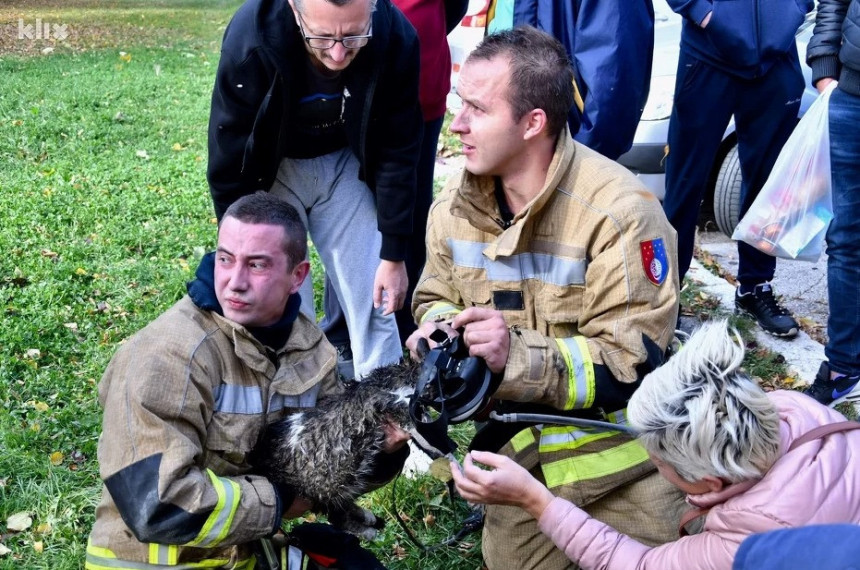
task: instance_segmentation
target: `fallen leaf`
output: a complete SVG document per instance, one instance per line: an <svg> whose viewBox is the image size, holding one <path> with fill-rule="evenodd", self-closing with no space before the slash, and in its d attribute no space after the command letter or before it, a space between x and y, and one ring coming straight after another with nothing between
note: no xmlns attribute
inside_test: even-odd
<svg viewBox="0 0 860 570"><path fill-rule="evenodd" d="M64 460L64 453L57 451L50 454L50 463L54 466L58 466L62 464Z"/></svg>
<svg viewBox="0 0 860 570"><path fill-rule="evenodd" d="M436 521L436 517L432 513L428 513L423 519L424 524L429 527L434 526Z"/></svg>
<svg viewBox="0 0 860 570"><path fill-rule="evenodd" d="M39 401L34 404L34 408L38 411L41 412L45 412L49 410L50 409L47 403Z"/></svg>
<svg viewBox="0 0 860 570"><path fill-rule="evenodd" d="M42 541L37 541L33 543L33 547L34 551L40 554L44 552L44 546Z"/></svg>
<svg viewBox="0 0 860 570"><path fill-rule="evenodd" d="M65 327L73 331L77 331L78 327L77 323L73 322L67 322L69 323L64 323L64 327Z"/></svg>
<svg viewBox="0 0 860 570"><path fill-rule="evenodd" d="M4 545L5 544L0 543L0 556L4 556L10 553L12 551Z"/></svg>
<svg viewBox="0 0 860 570"><path fill-rule="evenodd" d="M439 457L432 462L429 467L429 473L435 478L443 482L447 482L452 479L450 467L450 460L445 457Z"/></svg>
<svg viewBox="0 0 860 570"><path fill-rule="evenodd" d="M129 63L132 59L132 55L128 53L124 52L120 52L119 59L125 63Z"/></svg>
<svg viewBox="0 0 860 570"><path fill-rule="evenodd" d="M175 151L180 151L185 150L185 146L184 148L180 143L177 142L172 145L172 150Z"/></svg>
<svg viewBox="0 0 860 570"><path fill-rule="evenodd" d="M6 525L8 530L19 532L28 529L32 524L32 520L28 512L20 512L10 515L7 519L7 523Z"/></svg>
<svg viewBox="0 0 860 570"><path fill-rule="evenodd" d="M39 349L31 348L33 349L28 349L25 353L26 358L31 359L37 359L41 357L41 353Z"/></svg>
<svg viewBox="0 0 860 570"><path fill-rule="evenodd" d="M52 526L51 524L46 522L41 524L37 526L36 531L37 533L42 534L48 534L52 532Z"/></svg>
<svg viewBox="0 0 860 570"><path fill-rule="evenodd" d="M146 150L137 150L136 152L136 156L143 159L147 159L149 158L148 154Z"/></svg>

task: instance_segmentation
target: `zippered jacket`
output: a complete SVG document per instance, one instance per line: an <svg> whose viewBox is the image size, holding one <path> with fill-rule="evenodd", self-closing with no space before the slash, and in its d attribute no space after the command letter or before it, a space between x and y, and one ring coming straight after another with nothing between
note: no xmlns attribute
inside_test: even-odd
<svg viewBox="0 0 860 570"><path fill-rule="evenodd" d="M287 0L248 0L236 13L225 31L212 99L209 129L209 159L207 175L216 215L220 219L229 205L249 191L270 189L285 153L287 140L295 136L295 118L290 115L291 94L302 71L304 58L310 57ZM373 37L342 73L345 88L342 112L349 146L360 162L360 175L376 196L378 228L382 235L381 259L404 261L411 232L416 189L416 169L423 126L422 113L419 104L419 49L415 30L389 0L378 0L372 22Z"/></svg>
<svg viewBox="0 0 860 570"><path fill-rule="evenodd" d="M341 389L335 373L336 352L316 325L301 314L296 318L285 346L275 352L262 346L247 329L210 310L200 309L188 295L122 345L107 368L99 386L99 400L105 411L98 451L101 477L105 483L87 550L87 569L206 568L253 568L250 542L272 535L280 525L282 510L280 495L267 479L251 474L248 456L268 422L315 405L318 399Z"/></svg>
<svg viewBox="0 0 860 570"><path fill-rule="evenodd" d="M812 70L812 85L824 77L838 79L838 88L860 97L860 0L819 0L815 26L812 37L808 43L806 58Z"/></svg>
<svg viewBox="0 0 860 570"><path fill-rule="evenodd" d="M776 529L834 523L860 524L860 457L852 451L860 448L860 430L837 432L801 445L786 453L792 442L818 426L845 421L842 415L798 392L776 391L768 394L779 412L782 455L761 479L732 485L719 492L688 496L688 502L698 508L710 508L701 532L652 549L592 518L563 499L555 498L540 517L539 526L573 560L579 561L582 567L612 570L708 570L729 569L741 542L750 535ZM818 568L832 568L823 557L814 566ZM832 542L833 548L839 549L838 542Z"/></svg>
<svg viewBox="0 0 860 570"><path fill-rule="evenodd" d="M684 17L680 47L697 58L732 75L748 79L763 76L777 60L787 57L797 59L795 36L806 15L814 6L813 0L666 0L673 10ZM712 16L706 28L701 28L700 24L710 11Z"/></svg>
<svg viewBox="0 0 860 570"><path fill-rule="evenodd" d="M432 207L427 230L428 259L413 298L413 312L419 322L449 319L471 305L501 310L510 329L510 356L494 398L502 401L540 405L558 412L623 422L623 414L605 414L623 409L641 378L659 364L673 334L678 312L679 283L676 262L676 233L666 219L660 204L628 170L571 139L567 128L559 138L543 189L507 226L501 221L492 177L472 175L466 171L452 178ZM546 425L522 430L501 451L528 468L540 464L549 488L568 487L583 505L654 469L640 445L616 431L594 433L576 428ZM587 453L602 453L600 461Z"/></svg>

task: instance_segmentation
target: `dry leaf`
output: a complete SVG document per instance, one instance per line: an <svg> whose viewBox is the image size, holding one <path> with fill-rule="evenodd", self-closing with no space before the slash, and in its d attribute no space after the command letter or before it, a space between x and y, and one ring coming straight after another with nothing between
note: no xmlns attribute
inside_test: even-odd
<svg viewBox="0 0 860 570"><path fill-rule="evenodd" d="M36 529L36 532L40 534L48 534L52 532L52 525L49 523L43 523L39 525L38 525Z"/></svg>
<svg viewBox="0 0 860 570"><path fill-rule="evenodd" d="M19 512L9 516L7 519L7 530L19 532L28 529L32 524L32 520L28 512Z"/></svg>
<svg viewBox="0 0 860 570"><path fill-rule="evenodd" d="M12 551L4 545L5 544L0 543L0 556L4 556L10 553Z"/></svg>
<svg viewBox="0 0 860 570"><path fill-rule="evenodd" d="M49 410L50 409L48 404L40 401L35 403L34 406L35 409L40 412L45 412Z"/></svg>
<svg viewBox="0 0 860 570"><path fill-rule="evenodd" d="M138 158L147 159L149 158L148 154L146 150L136 150L136 155Z"/></svg>
<svg viewBox="0 0 860 570"><path fill-rule="evenodd" d="M37 541L33 543L33 547L34 551L40 554L44 552L44 546L42 541Z"/></svg>
<svg viewBox="0 0 860 570"><path fill-rule="evenodd" d="M40 358L41 354L40 350L38 349L32 348L34 349L30 349L26 350L25 355L28 359L36 359Z"/></svg>
<svg viewBox="0 0 860 570"><path fill-rule="evenodd" d="M447 482L452 479L450 467L450 460L446 457L439 457L430 464L429 473L435 478L443 482Z"/></svg>
<svg viewBox="0 0 860 570"><path fill-rule="evenodd" d="M57 451L50 454L50 463L54 466L58 466L62 464L64 460L64 453Z"/></svg>

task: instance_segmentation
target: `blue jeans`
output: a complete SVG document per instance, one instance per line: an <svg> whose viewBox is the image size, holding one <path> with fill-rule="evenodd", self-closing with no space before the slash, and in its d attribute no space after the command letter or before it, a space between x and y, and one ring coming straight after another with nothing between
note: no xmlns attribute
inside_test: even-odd
<svg viewBox="0 0 860 570"><path fill-rule="evenodd" d="M834 217L827 232L829 316L828 323L828 342L825 353L833 370L850 375L860 374L860 137L856 128L860 123L860 96L851 95L836 87L830 97L829 120L833 207Z"/></svg>

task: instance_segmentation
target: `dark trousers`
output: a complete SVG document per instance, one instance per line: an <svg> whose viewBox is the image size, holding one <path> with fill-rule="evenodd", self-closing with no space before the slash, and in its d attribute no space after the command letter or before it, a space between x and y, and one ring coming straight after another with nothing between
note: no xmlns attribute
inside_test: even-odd
<svg viewBox="0 0 860 570"><path fill-rule="evenodd" d="M710 173L726 128L734 114L742 179L740 216L747 211L766 180L781 149L796 124L804 83L796 51L792 51L772 66L763 77L743 80L695 58L682 49L679 60L673 106L668 133L669 152L666 164L666 192L663 205L666 216L678 233L679 274L683 277L689 268L693 254L695 234L700 206L705 194ZM743 242L738 242L739 267L738 280L745 289L773 279L776 259Z"/></svg>
<svg viewBox="0 0 860 570"><path fill-rule="evenodd" d="M424 132L417 171L417 192L413 218L413 233L406 259L406 267L409 283L405 302L403 307L395 313L401 343L405 343L406 339L416 328L411 309L412 296L426 261L426 250L425 237L428 214L433 198L434 172L438 141L443 123L443 117L424 123ZM320 324L330 342L337 346L349 344L349 334L342 310L327 278L324 295L324 308L325 316Z"/></svg>

